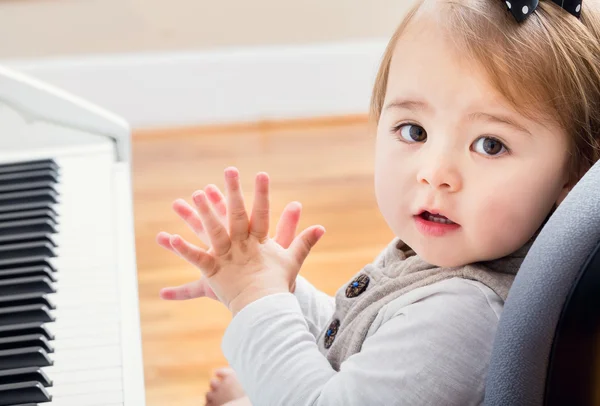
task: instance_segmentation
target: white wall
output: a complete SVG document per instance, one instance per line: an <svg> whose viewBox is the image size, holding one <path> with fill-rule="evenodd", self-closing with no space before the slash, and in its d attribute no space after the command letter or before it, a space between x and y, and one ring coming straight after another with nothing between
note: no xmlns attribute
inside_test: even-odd
<svg viewBox="0 0 600 406"><path fill-rule="evenodd" d="M124 117L135 127L159 127L267 119L361 113L367 111L372 79L387 40L413 0L64 0L0 0L0 63L37 77L100 105Z"/></svg>
<svg viewBox="0 0 600 406"><path fill-rule="evenodd" d="M115 53L145 51L197 50L228 46L236 47L275 44L298 44L360 40L385 37L390 35L411 0L7 0L2 0L0 6L0 58L24 58L93 53Z"/></svg>

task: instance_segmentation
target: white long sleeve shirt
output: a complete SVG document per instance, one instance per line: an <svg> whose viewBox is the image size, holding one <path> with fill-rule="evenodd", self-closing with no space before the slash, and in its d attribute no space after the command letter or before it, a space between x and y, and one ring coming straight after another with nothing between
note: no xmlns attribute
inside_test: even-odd
<svg viewBox="0 0 600 406"><path fill-rule="evenodd" d="M335 371L317 347L316 338L327 325L335 307L335 299L314 288L305 278L299 276L295 293L276 294L261 298L242 309L232 320L223 337L222 350L254 406L298 406L433 405L456 406L479 405L483 403L485 377L503 300L483 283L460 278L452 278L413 290L385 305L379 312L368 333L360 352L351 356L342 363L339 372Z"/></svg>

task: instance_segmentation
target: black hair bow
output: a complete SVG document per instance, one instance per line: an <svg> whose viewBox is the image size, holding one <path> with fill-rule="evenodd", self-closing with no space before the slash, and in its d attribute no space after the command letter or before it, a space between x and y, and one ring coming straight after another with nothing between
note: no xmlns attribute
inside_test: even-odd
<svg viewBox="0 0 600 406"><path fill-rule="evenodd" d="M539 3L539 0L506 0L505 3L508 9L517 21L520 22L526 19L537 7ZM551 0L560 6L571 14L579 19L580 15L582 4L582 0Z"/></svg>

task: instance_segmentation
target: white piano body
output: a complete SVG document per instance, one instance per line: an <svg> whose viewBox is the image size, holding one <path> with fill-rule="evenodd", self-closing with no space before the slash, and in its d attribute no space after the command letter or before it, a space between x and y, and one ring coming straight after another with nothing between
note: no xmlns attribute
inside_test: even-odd
<svg viewBox="0 0 600 406"><path fill-rule="evenodd" d="M0 66L0 405L144 406L145 399L136 267L130 160L130 129L125 121L87 102L46 84Z"/></svg>

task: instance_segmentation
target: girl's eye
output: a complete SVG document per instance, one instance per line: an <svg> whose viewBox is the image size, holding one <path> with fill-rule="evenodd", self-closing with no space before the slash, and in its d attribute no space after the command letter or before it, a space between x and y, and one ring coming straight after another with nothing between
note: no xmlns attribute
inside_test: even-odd
<svg viewBox="0 0 600 406"><path fill-rule="evenodd" d="M503 143L495 138L489 137L482 137L475 141L475 150L485 155L494 156L501 155L502 152L507 150Z"/></svg>
<svg viewBox="0 0 600 406"><path fill-rule="evenodd" d="M400 131L400 136L408 142L421 142L426 140L427 134L424 128L418 125L410 124L403 124L395 128Z"/></svg>

